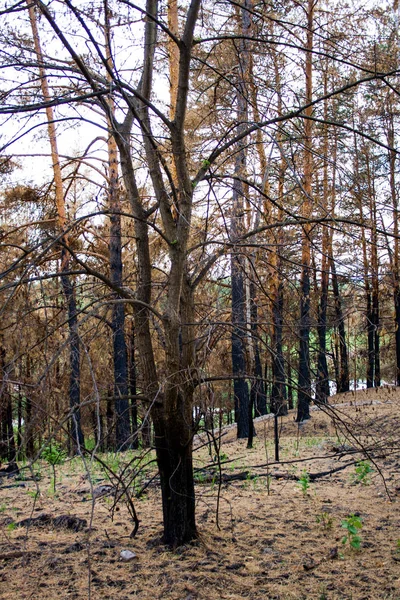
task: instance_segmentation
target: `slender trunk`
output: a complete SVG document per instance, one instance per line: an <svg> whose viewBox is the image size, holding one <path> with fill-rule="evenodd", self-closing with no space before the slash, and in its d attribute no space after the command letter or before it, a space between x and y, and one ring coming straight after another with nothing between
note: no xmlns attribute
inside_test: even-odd
<svg viewBox="0 0 400 600"><path fill-rule="evenodd" d="M246 438L249 434L249 406L250 400L247 382L245 378L246 368L246 298L244 280L244 260L237 251L231 254L231 288L232 324L232 371L234 378L234 388L235 410L237 417L237 438ZM241 179L245 176L246 168L246 152L243 140L238 143L235 158L231 226L231 240L238 241L244 232L244 202L245 192L244 185ZM240 42L240 68L238 73L236 101L237 107L237 132L240 133L246 125L248 118L247 91L246 78L249 71L249 53L247 40L243 39ZM242 32L250 32L250 17L247 10L242 10L239 19Z"/></svg>
<svg viewBox="0 0 400 600"><path fill-rule="evenodd" d="M393 253L389 253L393 280L394 319L395 331L395 348L396 364L395 377L396 385L400 387L400 284L399 255L399 225L398 196L396 181L396 165L397 153L395 150L389 151L389 166L390 170L389 177L390 189L392 205L393 225L393 234L394 242ZM387 138L389 147L394 149L395 139L394 120L392 103L389 100L388 113Z"/></svg>
<svg viewBox="0 0 400 600"><path fill-rule="evenodd" d="M109 387L107 392L106 405L106 412L107 434L105 444L106 450L113 450L115 447L115 440L114 417L113 404L112 400L113 396L113 391L111 387Z"/></svg>
<svg viewBox="0 0 400 600"><path fill-rule="evenodd" d="M19 385L18 393L17 414L17 451L18 459L21 459L22 455L22 422L23 418L22 401L22 393Z"/></svg>
<svg viewBox="0 0 400 600"><path fill-rule="evenodd" d="M132 322L130 335L129 338L129 391L131 399L131 404L130 408L131 414L132 440L132 447L136 449L138 448L138 411L136 394L137 396L137 378L136 371L135 348L135 332L134 323Z"/></svg>
<svg viewBox="0 0 400 600"><path fill-rule="evenodd" d="M251 323L251 329L253 346L254 360L254 367L253 374L254 378L251 383L250 400L252 407L254 407L255 416L265 415L267 412L265 388L263 379L262 368L258 338L258 312L256 296L256 290L254 282L250 282L250 301Z"/></svg>
<svg viewBox="0 0 400 600"><path fill-rule="evenodd" d="M6 459L10 462L15 462L16 458L16 448L13 427L13 418L12 399L8 387L8 376L6 366L6 351L1 342L0 349L0 375L1 379L0 388L0 459L2 458Z"/></svg>
<svg viewBox="0 0 400 600"><path fill-rule="evenodd" d="M338 355L337 357L339 373L337 384L338 388L336 392L340 393L349 391L350 387L348 357L347 345L343 312L338 280L335 263L332 256L332 248L330 248L330 265L332 281L332 288L334 297L335 313L335 317L338 334Z"/></svg>
<svg viewBox="0 0 400 600"><path fill-rule="evenodd" d="M329 377L327 359L326 355L327 351L326 345L327 325L327 313L329 286L329 268L328 259L330 235L327 225L322 225L322 246L321 269L320 297L318 308L318 349L317 370L316 393L316 401L320 403L326 403L330 394L329 385ZM325 123L324 128L323 155L324 162L323 169L322 217L325 217L329 212L329 175L328 171L329 159L329 140L328 127ZM324 95L327 96L328 90L328 74L327 69L324 72ZM324 100L324 120L328 121L328 100ZM336 155L336 142L335 144L333 161L335 161Z"/></svg>
<svg viewBox="0 0 400 600"><path fill-rule="evenodd" d="M34 457L34 436L32 416L32 401L30 393L28 387L25 400L25 417L24 440L24 446L25 454L28 459ZM26 382L30 384L31 378L31 359L28 353L26 359Z"/></svg>
<svg viewBox="0 0 400 600"><path fill-rule="evenodd" d="M283 304L284 300L283 291L283 284L280 283L275 296L276 299L273 305L272 310L273 323L272 342L273 353L272 356L272 368L273 378L270 403L271 411L280 416L287 414L287 402L286 385L284 363L282 338L283 322Z"/></svg>
<svg viewBox="0 0 400 600"><path fill-rule="evenodd" d="M293 391L292 374L292 368L290 352L289 353L287 363L287 381L288 379L287 391L288 407L291 411L294 407Z"/></svg>
<svg viewBox="0 0 400 600"><path fill-rule="evenodd" d="M68 314L69 334L70 366L70 377L69 392L71 415L71 433L73 444L72 451L76 452L78 445L83 447L84 439L81 424L80 399L80 345L78 324L76 298L75 289L70 277L62 274L61 279L64 293L67 303ZM62 249L62 261L66 261L65 253L65 249Z"/></svg>
<svg viewBox="0 0 400 600"><path fill-rule="evenodd" d="M298 409L296 421L300 422L310 418L309 405L311 398L311 380L309 347L310 331L310 233L310 225L305 223L302 238L302 267L300 287L300 312L299 345L298 390ZM312 188L313 175L312 134L312 119L305 119L304 167L304 200L302 204L302 215L306 220L311 216ZM306 104L311 104L313 93L312 70L313 34L313 27L315 0L308 0L307 17L306 65L305 69L306 81ZM311 117L313 111L311 106L305 109L306 116Z"/></svg>
<svg viewBox="0 0 400 600"><path fill-rule="evenodd" d="M366 148L367 185L368 184L369 203L371 227L370 261L371 271L371 319L372 335L373 367L373 383L374 387L379 387L381 382L380 367L380 340L379 287L379 270L378 247L377 222L376 192L375 188L374 169L374 165L370 166L371 156Z"/></svg>
<svg viewBox="0 0 400 600"><path fill-rule="evenodd" d="M111 325L113 336L113 356L114 378L115 412L116 423L115 440L115 450L119 451L128 448L130 441L130 422L128 392L128 368L127 351L125 337L125 307L123 302L112 304L112 314ZM121 206L118 185L118 153L112 125L109 120L109 134L107 142L108 148L108 202L110 210L110 238L109 245L110 267L110 280L115 286L122 287L123 283L121 213ZM110 40L111 30L108 6L105 12L105 41L106 57L109 68L107 74L108 82L113 83L111 74L113 67L111 55ZM113 100L110 95L108 102L110 113L114 116L115 109Z"/></svg>
<svg viewBox="0 0 400 600"><path fill-rule="evenodd" d="M231 262L231 294L232 298L231 302L232 310L232 346L231 350L232 360L232 371L234 378L234 394L235 412L238 429L237 430L237 438L247 438L249 433L248 426L249 396L247 380L245 379L246 367L246 359L245 354L246 342L245 338L246 334L245 309L245 291L242 270L239 257L232 255Z"/></svg>
<svg viewBox="0 0 400 600"><path fill-rule="evenodd" d="M61 258L61 280L67 306L68 318L70 353L70 375L69 396L71 417L70 418L70 431L72 438L72 452L75 453L78 447L84 445L84 438L81 426L80 403L80 348L75 289L70 277L66 274L69 269L68 240L67 234L63 234L61 239L62 243ZM46 113L53 168L57 212L59 229L63 232L66 226L66 213L62 177L57 142L54 113L52 106L46 106ZM27 0L36 56L39 64L40 83L44 101L48 104L52 100L45 71L43 67L44 60L40 44L40 39L34 5Z"/></svg>

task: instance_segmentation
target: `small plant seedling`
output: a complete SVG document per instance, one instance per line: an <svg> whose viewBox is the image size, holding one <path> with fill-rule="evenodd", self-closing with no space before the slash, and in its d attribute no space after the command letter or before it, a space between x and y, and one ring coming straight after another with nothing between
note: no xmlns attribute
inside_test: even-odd
<svg viewBox="0 0 400 600"><path fill-rule="evenodd" d="M14 522L12 522L7 525L7 530L11 532L12 531L13 531L17 528L17 524Z"/></svg>
<svg viewBox="0 0 400 600"><path fill-rule="evenodd" d="M332 529L333 523L333 518L327 512L323 512L320 514L316 515L316 522L321 525L321 526L324 530L328 530Z"/></svg>
<svg viewBox="0 0 400 600"><path fill-rule="evenodd" d="M308 473L304 470L301 475L298 481L298 485L302 492L304 496L308 494L308 490L310 487L310 478Z"/></svg>
<svg viewBox="0 0 400 600"><path fill-rule="evenodd" d="M347 533L342 539L342 544L344 545L349 544L350 548L356 550L360 549L361 543L361 537L358 532L362 529L362 520L358 515L350 514L346 519L342 520L341 525L342 528L346 529Z"/></svg>
<svg viewBox="0 0 400 600"><path fill-rule="evenodd" d="M65 451L60 445L54 442L42 449L41 455L42 459L46 461L52 468L53 474L53 492L55 495L56 489L56 471L55 467L58 465L62 465L67 457L67 453Z"/></svg>
<svg viewBox="0 0 400 600"><path fill-rule="evenodd" d="M356 464L355 469L355 473L353 476L353 482L356 484L369 485L371 481L371 474L374 470L371 464L368 460L361 460Z"/></svg>
<svg viewBox="0 0 400 600"><path fill-rule="evenodd" d="M5 512L7 508L6 504L1 504L0 507L0 513L1 513Z"/></svg>

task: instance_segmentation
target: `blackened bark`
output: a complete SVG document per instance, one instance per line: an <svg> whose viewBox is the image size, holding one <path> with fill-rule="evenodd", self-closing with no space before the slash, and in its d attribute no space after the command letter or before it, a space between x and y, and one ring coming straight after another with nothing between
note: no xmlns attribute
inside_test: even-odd
<svg viewBox="0 0 400 600"><path fill-rule="evenodd" d="M8 389L6 363L6 353L5 349L2 345L0 348L0 374L1 378L0 387L0 458L6 459L10 462L15 462L16 456L16 448L13 427L13 420L12 399Z"/></svg>
<svg viewBox="0 0 400 600"><path fill-rule="evenodd" d="M381 383L380 362L380 347L379 324L379 295L377 281L375 283L372 295L372 311L373 315L374 337L374 387L380 387Z"/></svg>
<svg viewBox="0 0 400 600"><path fill-rule="evenodd" d="M238 427L237 432L237 438L247 438L249 433L248 423L249 405L250 400L247 382L245 378L246 365L245 346L246 331L245 312L245 291L242 270L237 256L232 256L231 261L232 317L232 371L234 378L234 391L235 413Z"/></svg>
<svg viewBox="0 0 400 600"><path fill-rule="evenodd" d="M367 306L366 318L367 320L367 336L368 352L367 375L367 388L372 388L374 383L374 361L375 357L374 346L374 319L372 311L372 302L371 295L368 290L366 294Z"/></svg>
<svg viewBox="0 0 400 600"><path fill-rule="evenodd" d="M275 301L272 308L273 327L272 340L272 385L270 405L272 412L278 415L287 415L287 404L286 383L282 340L283 324L283 286L280 281L278 287Z"/></svg>
<svg viewBox="0 0 400 600"><path fill-rule="evenodd" d="M332 287L334 296L335 314L336 323L339 337L339 355L337 358L339 366L339 375L337 392L341 393L349 391L350 387L349 373L348 356L343 312L339 287L334 259L331 257L330 262L332 281Z"/></svg>
<svg viewBox="0 0 400 600"><path fill-rule="evenodd" d="M329 378L327 361L326 356L327 351L326 346L327 318L328 290L328 273L322 273L320 300L318 311L318 338L319 342L318 353L317 371L316 394L316 401L320 403L326 403L330 394L329 385Z"/></svg>
<svg viewBox="0 0 400 600"><path fill-rule="evenodd" d="M165 414L163 406L153 412L153 420L155 431L155 443L160 479L162 497L164 530L163 543L173 547L191 541L198 536L195 520L195 498L193 474L192 445L193 432L192 427L192 417L189 413L190 403L183 393L179 392L174 403L176 408L169 414Z"/></svg>
<svg viewBox="0 0 400 600"><path fill-rule="evenodd" d="M123 302L113 304L112 313L113 355L114 379L115 413L116 424L115 439L115 450L120 451L125 449L129 446L130 438L130 425L128 391L128 382L127 351L125 337L125 310ZM110 217L110 242L109 246L110 256L110 276L112 283L120 287L122 286L122 254L121 231L121 218L119 213L113 213Z"/></svg>
<svg viewBox="0 0 400 600"><path fill-rule="evenodd" d="M309 267L303 266L301 286L300 317L299 340L299 356L298 379L298 401L296 422L301 422L310 418L309 406L311 398L311 381L310 366L309 347L310 325L310 278Z"/></svg>
<svg viewBox="0 0 400 600"><path fill-rule="evenodd" d="M71 452L75 454L79 446L83 448L84 442L84 438L81 423L80 398L80 347L75 289L70 277L63 273L63 269L68 267L64 248L63 247L61 259L62 266L61 275L61 281L67 306L69 334L70 368L69 394L70 412L70 432L72 443L71 448Z"/></svg>
<svg viewBox="0 0 400 600"><path fill-rule="evenodd" d="M34 455L34 439L32 417L32 400L29 393L29 387L27 394L25 398L25 417L24 440L24 446L25 454L27 458L32 458ZM26 380L30 383L31 373L31 360L29 355L27 355L26 360Z"/></svg>
<svg viewBox="0 0 400 600"><path fill-rule="evenodd" d="M8 392L7 397L7 415L8 437L8 458L9 462L14 463L16 460L16 447L14 434L13 427L13 416L12 399L10 394Z"/></svg>

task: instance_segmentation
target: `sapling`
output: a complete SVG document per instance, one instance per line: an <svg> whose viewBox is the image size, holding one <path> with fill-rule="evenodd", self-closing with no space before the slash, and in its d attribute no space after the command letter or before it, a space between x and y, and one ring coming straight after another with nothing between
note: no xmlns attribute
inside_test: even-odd
<svg viewBox="0 0 400 600"><path fill-rule="evenodd" d="M355 484L369 485L371 479L370 475L374 470L371 464L368 460L360 460L355 467L355 473L353 477L353 480Z"/></svg>
<svg viewBox="0 0 400 600"><path fill-rule="evenodd" d="M302 491L304 496L306 496L309 488L310 486L310 478L308 473L304 470L301 475L298 481L298 485Z"/></svg>
<svg viewBox="0 0 400 600"><path fill-rule="evenodd" d="M54 442L42 449L41 455L42 459L46 461L52 468L53 476L53 493L56 494L56 466L64 464L67 454L63 448L58 444Z"/></svg>
<svg viewBox="0 0 400 600"><path fill-rule="evenodd" d="M348 544L351 548L356 550L360 549L361 543L361 537L358 532L362 529L362 519L358 516L354 514L350 514L346 519L342 520L341 525L342 528L346 529L347 533L345 535L342 539L342 544L344 545Z"/></svg>

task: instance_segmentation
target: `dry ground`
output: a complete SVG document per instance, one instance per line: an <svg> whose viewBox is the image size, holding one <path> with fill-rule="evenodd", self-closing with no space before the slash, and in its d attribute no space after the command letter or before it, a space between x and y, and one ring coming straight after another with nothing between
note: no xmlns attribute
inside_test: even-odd
<svg viewBox="0 0 400 600"><path fill-rule="evenodd" d="M35 501L35 481L2 480L0 486L0 599L19 599L167 599L171 600L262 599L400 599L400 463L400 389L393 388L334 397L335 423L330 418L331 411L313 410L311 420L298 428L291 413L280 422L281 446L281 465L273 464L273 421L267 418L258 423L254 450L247 450L245 441L235 441L235 430L227 430L222 438L221 452L226 476L249 471L249 478L222 484L217 526L216 512L218 483L209 481L210 468L197 474L197 509L200 538L197 543L174 551L167 550L158 543L161 527L160 493L156 485L149 486L147 494L135 503L140 521L139 531L133 540L128 537L133 525L126 507L121 501L111 520L112 497L96 499L90 527L92 505L89 482L77 458L57 469L57 490L55 496L51 489L49 466L41 466L40 495ZM12 524L44 513L54 516L67 514L87 519L89 526L77 532L51 525L16 527ZM342 520L355 513L362 519L361 548L355 551L342 545ZM356 475L354 461L360 460L360 444L368 451L374 471L366 477L365 485L354 481ZM296 480L306 470L312 476L347 464L346 468L312 481L304 494ZM201 468L211 462L206 445L196 452L196 465ZM122 562L119 554L124 548L134 551L137 557L131 562ZM94 487L107 482L98 467L92 470Z"/></svg>

